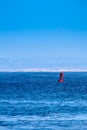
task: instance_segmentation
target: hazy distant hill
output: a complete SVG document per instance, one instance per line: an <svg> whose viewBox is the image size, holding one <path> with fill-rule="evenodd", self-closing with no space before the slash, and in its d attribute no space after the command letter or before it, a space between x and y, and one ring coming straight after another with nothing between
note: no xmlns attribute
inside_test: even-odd
<svg viewBox="0 0 87 130"><path fill-rule="evenodd" d="M37 58L33 57L35 58L10 58L4 59L6 58L0 58L0 70L23 70L31 68L45 68L54 69L52 68L57 69L55 68L59 69L63 68L64 69L87 69L87 62L86 58L82 59L84 58L71 58L69 57L65 58L67 57L63 58L64 57L60 58L54 57L53 58L45 57L35 57Z"/></svg>

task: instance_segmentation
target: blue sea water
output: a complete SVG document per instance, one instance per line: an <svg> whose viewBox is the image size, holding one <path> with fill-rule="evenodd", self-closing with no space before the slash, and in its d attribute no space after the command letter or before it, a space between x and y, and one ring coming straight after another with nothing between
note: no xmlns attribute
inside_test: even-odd
<svg viewBox="0 0 87 130"><path fill-rule="evenodd" d="M44 73L46 72L40 73L41 72L35 73L16 73L8 73L4 72L6 73L0 73L0 130L87 130L87 74L86 72L76 73L72 72L68 73L68 72L64 73L64 82L62 83L58 83L58 81L59 73Z"/></svg>

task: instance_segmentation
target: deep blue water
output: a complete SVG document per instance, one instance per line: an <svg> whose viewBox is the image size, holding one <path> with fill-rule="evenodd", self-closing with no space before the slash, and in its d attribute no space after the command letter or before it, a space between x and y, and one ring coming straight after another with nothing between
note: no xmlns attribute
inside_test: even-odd
<svg viewBox="0 0 87 130"><path fill-rule="evenodd" d="M0 73L0 130L87 130L87 73L74 73L69 72L71 73L64 73L64 81L65 82L61 83L56 82L58 81L59 73Z"/></svg>

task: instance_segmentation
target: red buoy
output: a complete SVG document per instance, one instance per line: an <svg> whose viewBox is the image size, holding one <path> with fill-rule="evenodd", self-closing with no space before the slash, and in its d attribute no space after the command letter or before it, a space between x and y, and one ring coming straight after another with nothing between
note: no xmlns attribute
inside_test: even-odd
<svg viewBox="0 0 87 130"><path fill-rule="evenodd" d="M64 80L63 79L59 79L58 82L64 82Z"/></svg>
<svg viewBox="0 0 87 130"><path fill-rule="evenodd" d="M59 82L64 82L63 77L64 77L64 73L62 72L60 73L60 77L58 81Z"/></svg>

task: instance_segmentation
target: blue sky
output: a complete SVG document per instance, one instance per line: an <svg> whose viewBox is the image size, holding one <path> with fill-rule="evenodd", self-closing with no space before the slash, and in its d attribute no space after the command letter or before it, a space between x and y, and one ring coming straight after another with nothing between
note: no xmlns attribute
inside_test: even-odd
<svg viewBox="0 0 87 130"><path fill-rule="evenodd" d="M2 0L4 1L0 1L0 58L2 66L7 63L7 59L8 59L9 64L7 64L7 69L15 58L15 60L16 68L19 62L18 58L19 60L20 58L20 66L22 66L26 68L26 66L33 67L58 67L58 65L62 66L62 64L69 67L69 65L72 67L80 68L85 65L85 69L87 64L86 62L87 58L87 5L87 1L85 0L30 0ZM6 60L4 61L6 62L2 62L2 59ZM27 65L24 64L25 60ZM60 59L62 59L63 63L62 63Z"/></svg>

